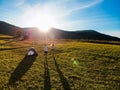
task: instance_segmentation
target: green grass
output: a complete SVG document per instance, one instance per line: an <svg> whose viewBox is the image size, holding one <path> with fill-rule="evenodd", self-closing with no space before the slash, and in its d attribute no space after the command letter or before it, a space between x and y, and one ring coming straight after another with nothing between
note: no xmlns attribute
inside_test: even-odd
<svg viewBox="0 0 120 90"><path fill-rule="evenodd" d="M43 89L50 90L62 90L66 89L67 90L71 89L74 90L119 90L120 88L120 46L118 45L100 44L90 43L75 41L64 41L56 42L56 50L53 56L49 49L49 52L47 58L44 56L43 51L43 44L39 43L35 44L33 44L29 41L13 41L10 43L8 43L0 46L0 90L45 90ZM38 53L38 57L27 57L25 56L30 46L34 46Z"/></svg>

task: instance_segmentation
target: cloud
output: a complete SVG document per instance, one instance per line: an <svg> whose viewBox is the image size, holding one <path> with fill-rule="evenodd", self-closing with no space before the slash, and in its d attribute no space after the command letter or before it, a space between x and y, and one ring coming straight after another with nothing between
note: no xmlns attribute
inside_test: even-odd
<svg viewBox="0 0 120 90"><path fill-rule="evenodd" d="M120 39L120 30L111 30L107 31L104 31L102 32L112 36L119 37Z"/></svg>
<svg viewBox="0 0 120 90"><path fill-rule="evenodd" d="M112 29L113 30L119 28L120 28L119 24L120 26L120 21L116 20L116 18L112 17L114 18L109 17L105 15L98 15L94 16L90 17L92 16L90 16L86 18L84 16L82 19L69 21L64 21L64 23L62 23L58 26L61 26L59 28L67 30L79 30L92 29L100 31L104 31L105 29L105 31L109 29L108 28L111 30Z"/></svg>
<svg viewBox="0 0 120 90"><path fill-rule="evenodd" d="M16 5L17 5L19 8L20 6L23 11L22 15L18 17L20 18L19 19L18 21L22 23L24 22L25 23L24 26L29 25L31 21L40 21L41 14L42 15L46 15L47 13L49 17L50 16L52 18L54 18L54 21L58 21L57 23L60 25L57 25L62 27L65 26L66 24L66 28L69 24L71 28L71 26L76 26L73 24L79 23L81 23L79 24L86 22L84 21L75 21L69 22L64 20L66 16L70 15L70 14L75 12L73 11L76 11L86 9L91 7L97 4L98 4L104 0L78 0L80 1L76 0L50 0L43 3L44 2L39 2L33 5L29 4L31 3L25 3L28 1L24 0L18 0ZM64 25L63 24L64 22Z"/></svg>
<svg viewBox="0 0 120 90"><path fill-rule="evenodd" d="M35 9L37 7L41 12L41 10L47 12L54 14L54 16L60 17L64 17L72 13L74 13L74 11L76 11L86 9L91 7L102 2L104 0L78 0L80 1L76 0L51 0L44 2L45 3L39 2L38 3L31 6L28 2L26 5L25 7L24 5L24 11L26 11L30 8ZM24 4L26 0L21 0L17 3L18 4L16 5L21 7L20 5Z"/></svg>
<svg viewBox="0 0 120 90"><path fill-rule="evenodd" d="M16 1L15 6L18 7L22 6L25 2L27 0L14 0Z"/></svg>
<svg viewBox="0 0 120 90"><path fill-rule="evenodd" d="M66 9L66 13L63 15L68 15L74 12L75 11L86 9L94 6L97 4L101 3L103 0L91 0L87 1L87 0L86 1L84 0L84 3L83 0L81 0L78 2L75 3L71 2L72 3L74 4L72 4L67 7L70 7ZM81 1L82 1L81 3L80 1Z"/></svg>
<svg viewBox="0 0 120 90"><path fill-rule="evenodd" d="M52 0L53 1L55 2L50 2L46 3L46 7L47 5L55 9L52 10L59 11L61 12L59 13L58 11L59 15L59 16L63 16L63 17L68 15L76 11L86 9L94 6L104 1L102 0L78 0L80 1L76 0L61 0L57 1L57 0L56 1Z"/></svg>

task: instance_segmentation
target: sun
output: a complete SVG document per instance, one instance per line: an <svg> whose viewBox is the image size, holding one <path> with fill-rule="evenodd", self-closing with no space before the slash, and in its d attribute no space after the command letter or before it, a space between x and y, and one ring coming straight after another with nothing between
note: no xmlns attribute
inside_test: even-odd
<svg viewBox="0 0 120 90"><path fill-rule="evenodd" d="M41 15L37 18L35 19L37 20L32 23L35 24L36 27L42 32L48 32L49 31L51 27L56 27L57 25L55 18L52 16L47 14L45 15Z"/></svg>
<svg viewBox="0 0 120 90"><path fill-rule="evenodd" d="M36 24L36 27L39 28L40 31L44 32L48 32L51 27L55 25L54 24L55 22L53 18L48 15L44 15L40 17L39 18Z"/></svg>
<svg viewBox="0 0 120 90"><path fill-rule="evenodd" d="M25 10L25 14L23 15L22 20L24 21L25 25L26 26L37 27L40 31L41 32L48 32L49 31L51 27L58 28L59 26L59 20L58 15L54 12L52 11L54 10L48 9L48 6L47 9L40 6L36 6L35 8L31 8L27 10Z"/></svg>

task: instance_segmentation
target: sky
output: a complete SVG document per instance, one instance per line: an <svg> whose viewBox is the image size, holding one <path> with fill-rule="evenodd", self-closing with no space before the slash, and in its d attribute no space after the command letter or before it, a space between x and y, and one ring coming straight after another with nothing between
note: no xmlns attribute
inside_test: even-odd
<svg viewBox="0 0 120 90"><path fill-rule="evenodd" d="M11 24L22 27L37 27L44 30L49 28L52 27L70 31L83 30L94 30L110 35L120 37L120 4L119 6L120 0L0 0L0 21L4 21Z"/></svg>

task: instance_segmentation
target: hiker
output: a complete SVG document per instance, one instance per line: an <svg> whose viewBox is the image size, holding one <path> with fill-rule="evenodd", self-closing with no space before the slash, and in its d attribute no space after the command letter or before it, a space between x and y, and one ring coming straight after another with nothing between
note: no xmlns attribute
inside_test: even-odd
<svg viewBox="0 0 120 90"><path fill-rule="evenodd" d="M51 44L51 51L54 51L55 49L55 48L54 44Z"/></svg>
<svg viewBox="0 0 120 90"><path fill-rule="evenodd" d="M27 55L30 56L34 55L38 55L35 49L33 48L35 47L31 47L28 51Z"/></svg>
<svg viewBox="0 0 120 90"><path fill-rule="evenodd" d="M44 54L47 54L48 52L48 48L46 44L44 46Z"/></svg>

